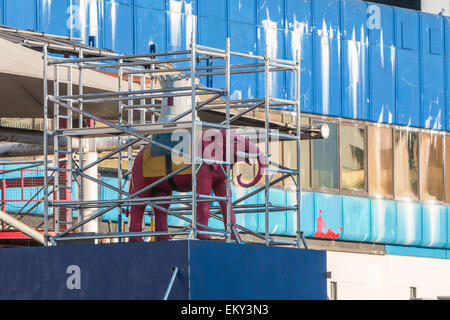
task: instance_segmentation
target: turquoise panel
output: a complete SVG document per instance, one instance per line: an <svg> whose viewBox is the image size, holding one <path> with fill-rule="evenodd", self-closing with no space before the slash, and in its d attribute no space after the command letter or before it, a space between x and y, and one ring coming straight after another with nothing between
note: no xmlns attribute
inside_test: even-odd
<svg viewBox="0 0 450 320"><path fill-rule="evenodd" d="M448 247L447 238L447 211L445 206L433 204L423 204L422 208L423 226L423 240L420 246L433 247Z"/></svg>
<svg viewBox="0 0 450 320"><path fill-rule="evenodd" d="M342 196L333 194L315 193L315 204L314 208L315 212L315 230L314 237L321 238L332 238L336 239L342 237L343 226L342 209Z"/></svg>
<svg viewBox="0 0 450 320"><path fill-rule="evenodd" d="M407 256L426 257L445 259L449 259L447 255L448 250L438 249L425 248L405 246L391 245L386 245L385 248L387 254Z"/></svg>
<svg viewBox="0 0 450 320"><path fill-rule="evenodd" d="M397 235L395 243L398 244L415 246L420 244L422 240L422 214L421 207L420 203L414 202L401 201L397 201Z"/></svg>
<svg viewBox="0 0 450 320"><path fill-rule="evenodd" d="M368 198L360 197L355 197L345 196L342 198L343 220L343 230L342 239L353 241L366 241L370 238L371 234L371 220L370 201Z"/></svg>
<svg viewBox="0 0 450 320"><path fill-rule="evenodd" d="M392 200L380 199L371 199L371 237L367 240L371 242L384 243L392 243L395 241L397 232L397 207L396 202Z"/></svg>

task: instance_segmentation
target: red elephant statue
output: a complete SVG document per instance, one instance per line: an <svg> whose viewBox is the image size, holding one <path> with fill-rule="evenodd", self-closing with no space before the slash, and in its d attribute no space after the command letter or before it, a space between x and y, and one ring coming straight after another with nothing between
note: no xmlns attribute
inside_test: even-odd
<svg viewBox="0 0 450 320"><path fill-rule="evenodd" d="M230 129L231 144L230 148L231 154L231 166L242 160L250 164L250 158L256 158L259 166L255 179L247 184L242 182L240 174L237 178L238 184L243 187L251 187L260 181L264 173L265 159L258 147L247 138L240 135ZM151 171L165 166L166 171L172 158L167 165L167 158L157 161L157 157L148 158L153 144L149 144L138 153L133 164L130 188L130 194L135 193L166 175L160 172L158 177L145 174L145 165ZM211 195L211 190L217 197L223 197L227 195L226 169L225 165L213 163L209 164L203 163L197 173L197 194L206 195ZM202 133L198 146L198 154L204 158L226 161L226 130L214 129L215 134L205 134L205 132L211 133L210 129ZM186 192L191 191L192 187L191 167L139 195L141 197L171 196L173 191ZM133 205L130 211L130 232L141 232L145 205ZM168 231L167 213L154 207L155 219L155 231L164 232ZM197 202L197 222L207 226L209 218L209 202ZM227 205L226 201L219 202L224 222L225 230L227 227ZM155 237L157 241L171 239L167 234ZM235 214L231 207L231 225L235 228ZM142 241L142 237L131 237L130 242ZM235 239L235 234L239 237L236 228L232 234L232 238L240 242L240 239ZM198 235L198 239L209 239L207 235ZM171 204L159 204L167 210ZM197 226L199 230L205 230L201 226ZM171 172L176 171L171 168Z"/></svg>

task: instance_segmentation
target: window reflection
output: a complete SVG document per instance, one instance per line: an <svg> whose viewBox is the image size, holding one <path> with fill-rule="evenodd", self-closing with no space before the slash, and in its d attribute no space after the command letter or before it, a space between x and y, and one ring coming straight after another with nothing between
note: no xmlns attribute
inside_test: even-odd
<svg viewBox="0 0 450 320"><path fill-rule="evenodd" d="M368 126L368 154L369 164L368 168L369 176L369 195L391 197L393 196L393 150L392 129L390 128Z"/></svg>
<svg viewBox="0 0 450 320"><path fill-rule="evenodd" d="M313 160L312 164L313 170L313 187L324 187L337 189L338 187L337 140L337 123L329 122L325 122L328 124L330 132L328 138L323 140L313 140ZM313 124L324 123L324 121L313 120Z"/></svg>
<svg viewBox="0 0 450 320"><path fill-rule="evenodd" d="M420 184L421 200L427 200L442 201L444 197L444 183L443 176L444 178L443 155L443 139L442 135L430 134L421 133L420 174L421 179Z"/></svg>
<svg viewBox="0 0 450 320"><path fill-rule="evenodd" d="M310 171L311 173L310 164L310 140L301 140L301 148L300 152L301 156L301 167L300 171L301 187L304 188L310 188ZM297 161L297 141L283 141L283 162L284 166L294 169L296 169L297 165L296 161ZM295 184L293 178L285 179L285 186L290 187L295 187ZM309 119L301 117L301 124L309 124ZM294 179L296 179L295 175Z"/></svg>
<svg viewBox="0 0 450 320"><path fill-rule="evenodd" d="M403 131L395 130L394 145L395 150L394 157L394 172L395 176L394 185L395 189L394 192L396 198L411 198L418 199L418 132Z"/></svg>
<svg viewBox="0 0 450 320"><path fill-rule="evenodd" d="M365 128L352 125L343 124L341 132L341 160L342 174L341 178L342 188L357 191L365 191Z"/></svg>
<svg viewBox="0 0 450 320"><path fill-rule="evenodd" d="M446 200L448 202L450 202L450 136L445 136L445 147L446 153L445 157L446 175Z"/></svg>

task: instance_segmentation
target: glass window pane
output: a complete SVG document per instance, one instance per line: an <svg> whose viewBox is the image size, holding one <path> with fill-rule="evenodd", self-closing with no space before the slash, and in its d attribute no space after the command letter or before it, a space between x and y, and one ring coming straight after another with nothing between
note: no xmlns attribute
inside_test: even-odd
<svg viewBox="0 0 450 320"><path fill-rule="evenodd" d="M445 147L446 153L445 157L446 173L446 201L449 202L450 202L450 136L446 136L445 139L445 143L446 143Z"/></svg>
<svg viewBox="0 0 450 320"><path fill-rule="evenodd" d="M313 187L324 187L338 189L338 172L337 149L337 123L329 122L325 122L328 124L330 131L328 139L318 140L313 140L313 161L312 165L313 169ZM314 120L313 123L324 123L324 121L320 121Z"/></svg>
<svg viewBox="0 0 450 320"><path fill-rule="evenodd" d="M420 184L421 200L428 200L443 201L444 193L444 183L443 179L444 175L443 160L443 136L434 134L421 134L420 172L421 182Z"/></svg>
<svg viewBox="0 0 450 320"><path fill-rule="evenodd" d="M400 131L396 130L394 137L394 188L395 198L409 198L418 199L418 133L407 131Z"/></svg>
<svg viewBox="0 0 450 320"><path fill-rule="evenodd" d="M343 124L341 132L341 160L342 174L341 178L342 188L350 190L361 191L365 191L365 128L352 125Z"/></svg>
<svg viewBox="0 0 450 320"><path fill-rule="evenodd" d="M375 196L393 197L393 162L392 129L387 128L368 126L368 154L369 164L368 168L369 174L369 194Z"/></svg>
<svg viewBox="0 0 450 320"><path fill-rule="evenodd" d="M310 186L310 140L302 140L300 154L301 152L301 178L301 188L309 188ZM297 159L296 149L297 147L295 141L283 141L283 164L287 167L294 169L296 169L297 165L296 163ZM295 184L292 178L285 179L285 186L291 187L295 187ZM309 119L301 117L301 124L309 124Z"/></svg>

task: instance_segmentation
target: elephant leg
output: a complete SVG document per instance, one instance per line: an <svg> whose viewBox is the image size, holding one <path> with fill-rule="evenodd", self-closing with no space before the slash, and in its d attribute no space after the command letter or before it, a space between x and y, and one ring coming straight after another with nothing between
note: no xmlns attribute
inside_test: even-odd
<svg viewBox="0 0 450 320"><path fill-rule="evenodd" d="M130 218L129 229L130 232L141 232L142 230L142 226L143 218L145 210L146 205L132 205L131 208L129 218ZM130 237L129 242L141 242L143 241L142 237Z"/></svg>
<svg viewBox="0 0 450 320"><path fill-rule="evenodd" d="M222 180L213 185L213 190L215 195L219 197L226 197L227 195L227 184L225 180ZM241 242L241 240L238 232L235 226L236 225L235 216L232 204L231 206L230 218L231 226L233 231L231 234L231 238L238 241L239 242ZM225 229L227 229L227 202L225 201L220 201L219 203L221 210L223 218L224 224ZM236 239L235 233L238 237L238 239Z"/></svg>
<svg viewBox="0 0 450 320"><path fill-rule="evenodd" d="M197 175L197 194L206 195L211 195L212 187L212 174L210 171L210 166L203 165L200 169ZM197 202L197 222L198 222L206 226L208 225L209 215L209 210L210 206L209 202ZM210 239L210 236L206 235L198 235L197 238L202 240L206 240ZM206 230L204 227L198 226L198 230Z"/></svg>
<svg viewBox="0 0 450 320"><path fill-rule="evenodd" d="M168 230L168 217L167 212L161 210L154 207L153 210L154 210L155 218L155 231L160 232L167 232ZM167 235L162 235L160 236L156 236L156 241L166 241L170 240L171 236ZM156 192L158 193L153 193L152 196L168 196L171 194L167 192ZM159 204L159 206L167 210L170 206L170 204Z"/></svg>

